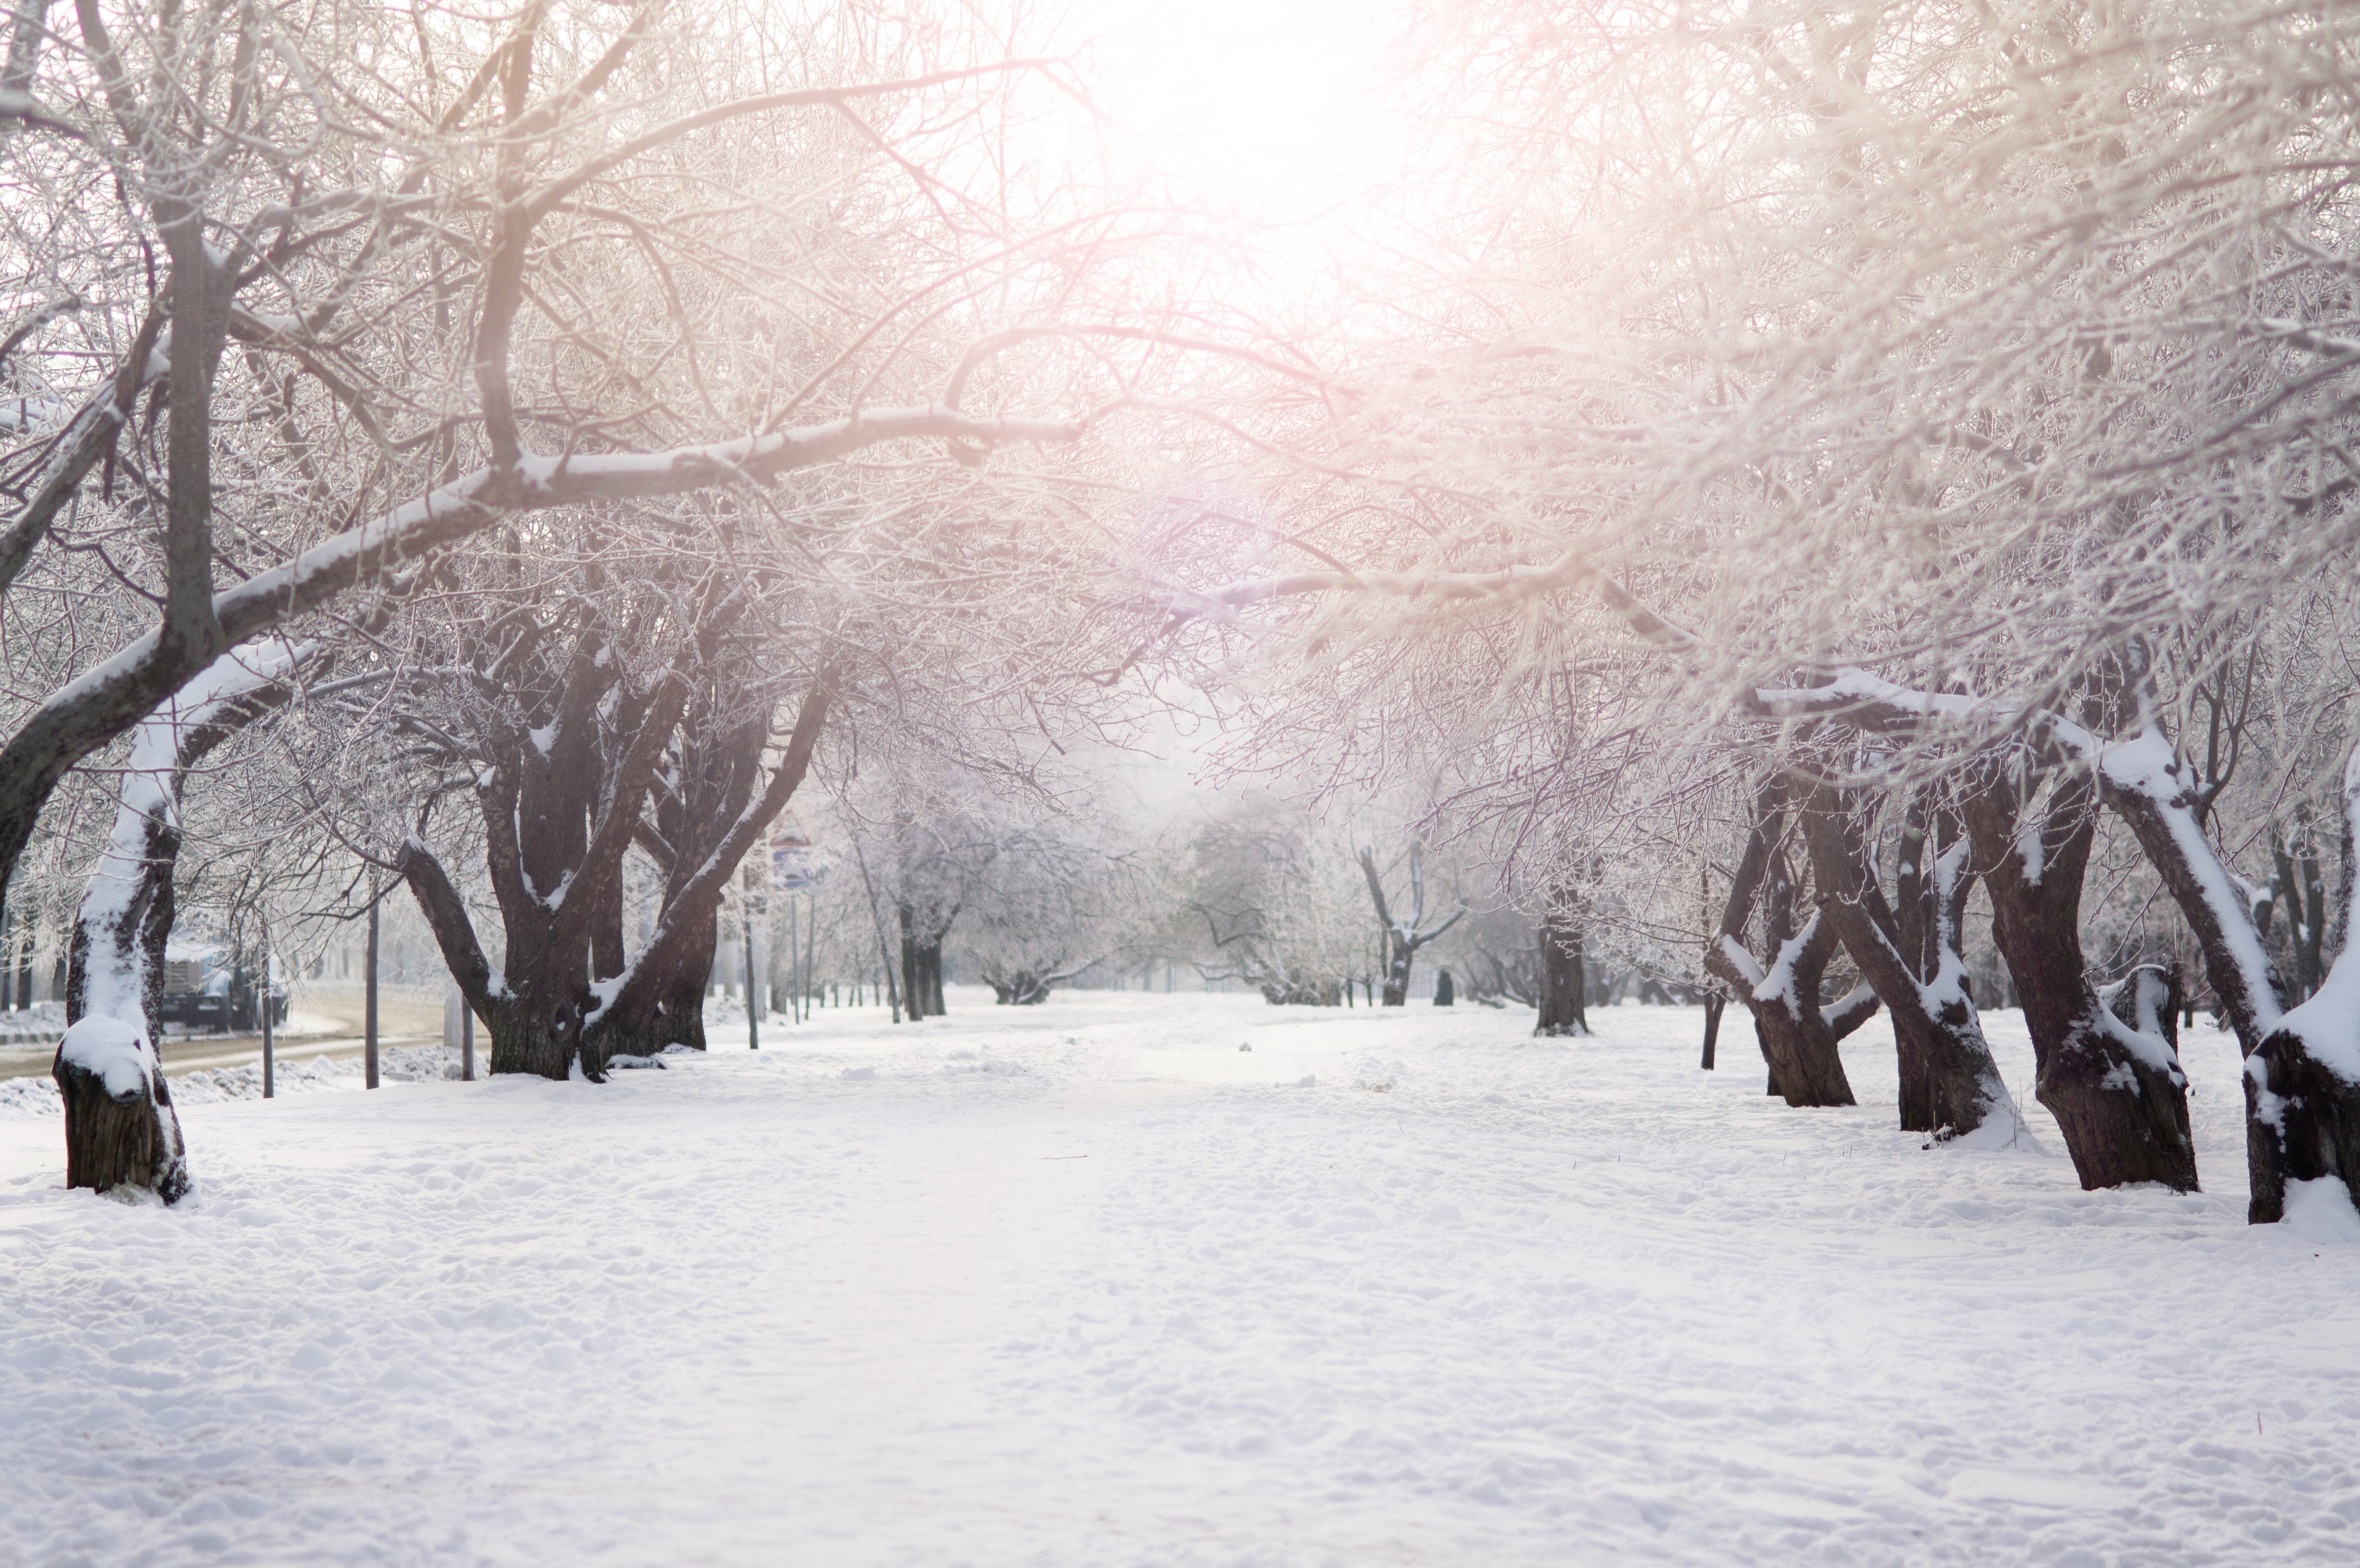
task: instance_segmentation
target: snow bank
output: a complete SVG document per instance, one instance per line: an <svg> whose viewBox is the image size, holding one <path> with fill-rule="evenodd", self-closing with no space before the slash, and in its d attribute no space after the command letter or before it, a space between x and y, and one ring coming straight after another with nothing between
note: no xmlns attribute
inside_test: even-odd
<svg viewBox="0 0 2360 1568"><path fill-rule="evenodd" d="M169 1074L175 1107L263 1098L259 1061L232 1067ZM364 1088L364 1068L360 1058L317 1056L306 1061L292 1060L283 1050L275 1064L276 1092L280 1095ZM461 1055L454 1047L390 1047L381 1052L381 1079L394 1083L458 1079ZM0 1120L54 1119L62 1116L62 1100L50 1078L44 1076L0 1081ZM479 1049L477 1071L483 1073L485 1058Z"/></svg>

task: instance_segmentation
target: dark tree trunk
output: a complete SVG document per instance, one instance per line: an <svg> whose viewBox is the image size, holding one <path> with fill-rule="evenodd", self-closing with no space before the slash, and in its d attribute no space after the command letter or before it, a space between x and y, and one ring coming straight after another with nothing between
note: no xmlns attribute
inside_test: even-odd
<svg viewBox="0 0 2360 1568"><path fill-rule="evenodd" d="M1554 889L1547 902L1538 935L1541 975L1541 993L1535 1033L1538 1037L1587 1037L1586 1001L1587 982L1583 929L1578 889L1568 883Z"/></svg>
<svg viewBox="0 0 2360 1568"><path fill-rule="evenodd" d="M579 1048L582 1007L578 998L562 996L542 997L494 1008L486 1020L491 1073L525 1073L554 1079L567 1078Z"/></svg>
<svg viewBox="0 0 2360 1568"><path fill-rule="evenodd" d="M707 920L700 932L691 932L681 943L678 955L665 975L654 976L643 991L644 999L617 1009L595 1031L595 1040L605 1057L657 1055L675 1044L700 1051L707 1049L702 1012L717 949L717 917Z"/></svg>
<svg viewBox="0 0 2360 1568"><path fill-rule="evenodd" d="M2319 1026L2348 1037L2349 1020L2309 1018L2306 1006L2290 1012L2254 1052L2246 1071L2250 1162L2259 1176L2248 1208L2250 1223L2275 1223L2284 1218L2288 1182L2333 1178L2341 1181L2355 1206L2360 1206L2360 1087L2312 1051L2307 1031ZM2348 947L2338 966L2355 963ZM2321 999L2333 998L2332 978Z"/></svg>
<svg viewBox="0 0 2360 1568"><path fill-rule="evenodd" d="M184 1143L165 1078L148 1038L125 1020L95 1017L70 1028L53 1061L52 1076L64 1100L68 1187L106 1191L124 1187L155 1192L166 1203L177 1203L190 1189ZM84 1054L85 1044L94 1040L101 1054L115 1059L113 1071L94 1071ZM97 1039L93 1031L105 1031L116 1038Z"/></svg>
<svg viewBox="0 0 2360 1568"><path fill-rule="evenodd" d="M904 1010L912 1020L945 1015L942 985L942 948L946 932L924 930L913 907L904 904L900 909L901 930L901 970Z"/></svg>
<svg viewBox="0 0 2360 1568"><path fill-rule="evenodd" d="M1784 1097L1790 1106L1835 1106L1857 1104L1841 1062L1838 1042L1874 1008L1849 1007L1837 1015L1846 1026L1840 1031L1833 1018L1815 1002L1820 975L1836 944L1823 920L1815 914L1803 931L1787 944L1800 949L1790 965L1795 987L1782 994L1754 999L1752 1009L1758 1042L1768 1070L1766 1093Z"/></svg>
<svg viewBox="0 0 2360 1568"><path fill-rule="evenodd" d="M2299 1031L2289 1034L2283 1029L2285 988L2277 966L2271 962L2250 905L2234 896L2226 872L2206 841L2185 782L2170 768L2139 777L2125 767L2123 779L2102 768L2098 775L2103 800L2128 826L2194 934L2217 1005L2236 1033L2247 1062L2243 1082L2246 1103L2250 1224L2275 1223L2282 1218L2286 1182L2294 1169L2318 1169L2328 1152L2339 1147L2339 1135L2307 1127L2300 1136L2307 1149L2296 1153L2285 1109L2310 1093L2312 1110L2338 1123L2337 1098L2320 1099L2315 1092L2330 1083L2318 1077ZM2159 731L2151 729L2141 740L2165 746ZM2350 813L2353 779L2347 771L2346 812ZM2360 1177L2360 1166L2338 1167Z"/></svg>
<svg viewBox="0 0 2360 1568"><path fill-rule="evenodd" d="M1029 1006L1039 1005L1046 1000L1055 981L1050 975L1021 969L989 981L998 1005Z"/></svg>
<svg viewBox="0 0 2360 1568"><path fill-rule="evenodd" d="M1994 907L1994 934L2016 986L2037 1057L2037 1096L2055 1116L2084 1191L2151 1181L2185 1192L2198 1188L2186 1095L2187 1082L2169 1037L2131 1027L2103 1005L2088 976L2078 932L2080 900L2096 826L2095 789L2086 773L2058 779L2038 823L2023 822L2022 793L2010 779L1995 778L1981 783L1966 800L1977 860Z"/></svg>
<svg viewBox="0 0 2360 1568"><path fill-rule="evenodd" d="M1964 902L1972 885L1961 857L1967 853L1957 814L1941 809L1931 789L1919 789L1909 799L1897 847L1894 913L1896 947L1908 971L1921 980L1939 973L1946 923L1953 931L1963 919ZM1935 1063L1923 1050L1924 1032L1896 1029L1898 1125L1904 1131L1934 1132L1947 1124Z"/></svg>
<svg viewBox="0 0 2360 1568"><path fill-rule="evenodd" d="M489 1035L489 1071L564 1079L576 1064L594 1081L603 1078L606 1046L585 1040L592 993L594 935L606 926L619 946L619 901L624 856L640 826L642 806L689 695L686 677L669 670L642 691L621 683L621 667L602 630L591 626L519 683L521 713L497 728L492 749L497 759L475 792L486 835L487 872L506 937L501 983L496 990L464 903L432 852L414 837L403 846L402 872L436 936L447 966Z"/></svg>
<svg viewBox="0 0 2360 1568"><path fill-rule="evenodd" d="M1705 1022L1700 1065L1701 1071L1716 1070L1716 1054L1718 1035L1727 997L1724 992L1716 989L1708 993L1704 1003Z"/></svg>
<svg viewBox="0 0 2360 1568"><path fill-rule="evenodd" d="M1867 862L1852 802L1831 785L1797 781L1805 836L1827 919L1879 1000L1891 1011L1897 1041L1918 1061L1924 1104L1904 1111L1939 1137L1966 1135L1996 1121L2012 1136L2021 1133L2020 1118L1998 1073L1966 985L1954 921L1965 900L1963 856L1944 857L1954 881L1934 890L1938 926L1932 972L1921 974L1902 949L1907 936Z"/></svg>
<svg viewBox="0 0 2360 1568"><path fill-rule="evenodd" d="M1838 1041L1874 1012L1874 1003L1852 997L1830 1011L1818 1002L1827 963L1836 945L1832 927L1815 912L1798 931L1792 926L1797 887L1783 842L1788 829L1784 787L1775 781L1762 789L1723 913L1720 934L1706 953L1706 967L1748 1007L1766 1069L1765 1094L1783 1097L1793 1107L1856 1105L1842 1065ZM1763 940L1771 958L1766 968L1747 946L1746 936L1757 901L1762 905Z"/></svg>
<svg viewBox="0 0 2360 1568"><path fill-rule="evenodd" d="M1397 930L1386 933L1386 962L1382 992L1382 1006L1389 1007L1405 1007L1415 949Z"/></svg>
<svg viewBox="0 0 2360 1568"><path fill-rule="evenodd" d="M2342 814L2344 837L2342 948L2316 995L2278 1019L2249 1056L2244 1079L2248 1109L2248 1158L2253 1184L2248 1216L2252 1223L2272 1223L2284 1219L2288 1182L2333 1178L2341 1182L2354 1205L2360 1206L2360 1083L2326 1057L2349 1055L2355 993L2360 993L2360 943L2353 911L2360 898L2360 871L2350 848L2360 829L2360 747L2355 747L2344 774ZM2324 927L2324 912L2314 906L2316 920Z"/></svg>
<svg viewBox="0 0 2360 1568"><path fill-rule="evenodd" d="M942 941L937 939L922 945L919 956L919 973L925 988L929 1015L938 1017L946 1015L943 985Z"/></svg>

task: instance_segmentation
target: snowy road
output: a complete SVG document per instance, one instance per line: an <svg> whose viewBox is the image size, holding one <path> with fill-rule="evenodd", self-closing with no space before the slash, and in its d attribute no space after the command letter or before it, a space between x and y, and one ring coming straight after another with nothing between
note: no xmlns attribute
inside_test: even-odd
<svg viewBox="0 0 2360 1568"><path fill-rule="evenodd" d="M1875 1025L1846 1043L1862 1111L1798 1113L1765 1100L1742 1025L1715 1075L1694 1071L1696 1014L1632 1007L1601 1013L1600 1041L1532 1043L1528 1013L1273 1009L1247 997L1074 995L1019 1014L955 993L956 1018L893 1030L872 1015L835 1014L757 1056L736 1051L608 1085L423 1083L188 1107L199 1193L177 1213L64 1193L53 1123L0 1121L0 1563L978 1564L2346 1563L2360 1556L2360 1221L2322 1204L2274 1231L2244 1227L2233 1043L2200 1026L2190 1049L2207 1194L2079 1193L2046 1116L2027 1105L2045 1151L1929 1151L1890 1128L1890 1039ZM2005 1016L2002 1062L2021 1094L2030 1063Z"/></svg>

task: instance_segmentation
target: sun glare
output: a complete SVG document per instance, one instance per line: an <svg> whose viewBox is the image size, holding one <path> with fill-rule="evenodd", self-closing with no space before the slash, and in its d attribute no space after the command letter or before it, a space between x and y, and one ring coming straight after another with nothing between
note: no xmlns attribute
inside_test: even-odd
<svg viewBox="0 0 2360 1568"><path fill-rule="evenodd" d="M1382 54L1400 14L1394 5L1296 0L1204 0L1189 5L1155 5L1138 0L1098 0L1076 15L1087 80L1099 108L1119 124L1139 150L1178 182L1182 195L1211 212L1272 224L1306 223L1366 192L1383 180L1400 137L1382 103Z"/></svg>

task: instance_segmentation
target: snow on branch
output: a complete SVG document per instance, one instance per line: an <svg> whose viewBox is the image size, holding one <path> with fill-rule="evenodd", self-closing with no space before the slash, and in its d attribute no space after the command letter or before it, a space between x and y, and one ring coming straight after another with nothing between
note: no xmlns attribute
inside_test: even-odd
<svg viewBox="0 0 2360 1568"><path fill-rule="evenodd" d="M79 1014L114 1018L147 1030L147 981L138 941L141 908L156 875L169 876L169 866L157 866L164 844L177 845L181 780L196 755L212 743L207 732L236 702L280 685L311 649L275 637L253 648L235 648L217 659L136 726L122 776L117 815L76 915L84 943Z"/></svg>
<svg viewBox="0 0 2360 1568"><path fill-rule="evenodd" d="M730 484L761 482L893 440L940 439L988 443L1068 441L1083 435L1087 422L974 418L941 403L865 411L821 424L661 452L578 454L557 458L525 452L512 470L483 467L215 595L215 615L232 643L247 640L394 565L474 534L510 513L606 500L678 495ZM84 713L152 680L159 634L151 630L49 695L20 727L7 752L27 744L48 745L54 731L72 728Z"/></svg>

